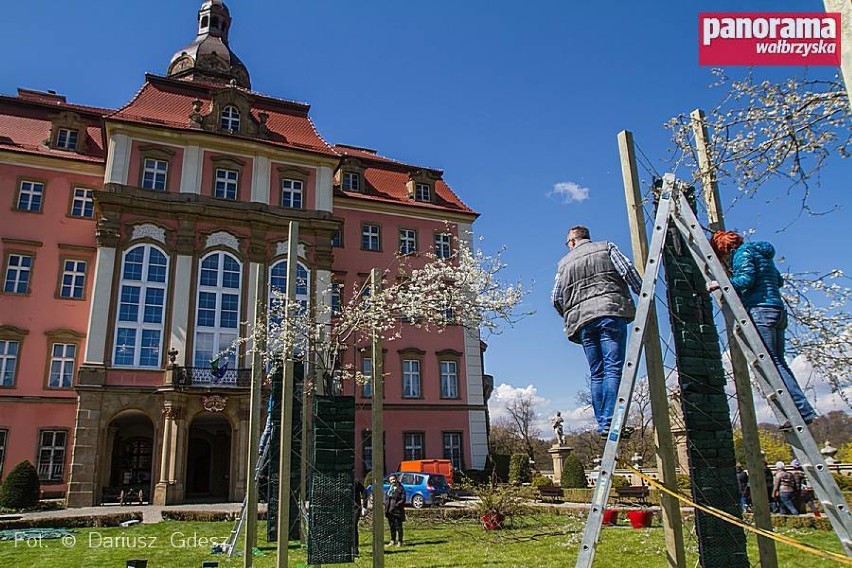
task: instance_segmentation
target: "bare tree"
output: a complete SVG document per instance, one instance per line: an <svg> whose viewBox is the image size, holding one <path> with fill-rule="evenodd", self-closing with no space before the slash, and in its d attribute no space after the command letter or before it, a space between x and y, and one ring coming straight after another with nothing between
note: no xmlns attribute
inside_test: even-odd
<svg viewBox="0 0 852 568"><path fill-rule="evenodd" d="M534 441L539 438L540 432L536 426L537 415L535 411L535 403L533 395L529 393L519 393L506 404L506 410L509 414L509 418L516 433L523 446L524 450L531 459L535 459L535 446Z"/></svg>

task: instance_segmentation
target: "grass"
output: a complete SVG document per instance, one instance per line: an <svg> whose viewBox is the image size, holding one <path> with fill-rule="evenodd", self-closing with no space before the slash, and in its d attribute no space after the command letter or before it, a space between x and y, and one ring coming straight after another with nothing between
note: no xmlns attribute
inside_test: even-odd
<svg viewBox="0 0 852 568"><path fill-rule="evenodd" d="M386 549L386 564L389 568L406 567L428 567L433 568L498 566L513 567L559 567L574 566L584 521L580 518L542 514L523 518L510 530L485 532L470 520L437 522L411 521L406 523L406 547ZM202 560L218 560L221 567L242 567L242 558L209 554L211 539L224 542L233 526L229 523L169 522L150 525L137 525L126 528L79 529L75 532L76 544L67 548L58 539L39 542L0 542L0 567L55 566L59 567L124 566L127 559L147 558L149 568L169 567L184 568L201 566ZM626 564L650 568L666 566L662 528L635 530L625 526L604 528L596 553L595 568L623 568ZM813 568L838 566L834 561L817 557L779 543L777 547L780 567L806 566ZM780 532L819 548L841 553L841 545L833 532L804 529L788 529ZM275 566L275 547L265 542L265 523L261 523L260 547L265 556L255 558L255 567L271 567ZM361 533L360 556L354 566L371 567L370 534L365 526ZM290 567L305 566L305 551L292 542L289 553ZM688 566L696 566L697 544L692 536L687 536ZM749 537L749 553L753 564L757 563L756 539ZM691 534L691 527L685 527L685 535Z"/></svg>

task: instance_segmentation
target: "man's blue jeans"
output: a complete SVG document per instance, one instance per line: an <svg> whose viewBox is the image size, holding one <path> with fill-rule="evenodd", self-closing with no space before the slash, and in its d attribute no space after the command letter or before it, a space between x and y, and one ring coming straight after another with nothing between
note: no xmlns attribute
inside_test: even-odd
<svg viewBox="0 0 852 568"><path fill-rule="evenodd" d="M797 509L793 500L794 492L779 492L779 510L780 514L798 515L799 513Z"/></svg>
<svg viewBox="0 0 852 568"><path fill-rule="evenodd" d="M579 337L589 364L591 377L591 394L592 404L599 432L604 432L609 430L617 396L625 355L627 331L627 320L616 317L602 317L591 321L580 330Z"/></svg>
<svg viewBox="0 0 852 568"><path fill-rule="evenodd" d="M796 380L785 358L785 332L787 325L787 313L783 307L776 307L760 306L750 308L749 313L761 338L785 385L791 395L792 399L804 420L811 420L816 418L816 413L808 401L803 391Z"/></svg>

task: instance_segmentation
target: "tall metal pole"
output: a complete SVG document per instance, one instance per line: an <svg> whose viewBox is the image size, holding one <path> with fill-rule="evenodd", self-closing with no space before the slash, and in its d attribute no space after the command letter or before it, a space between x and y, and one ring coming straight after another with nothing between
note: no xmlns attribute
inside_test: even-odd
<svg viewBox="0 0 852 568"><path fill-rule="evenodd" d="M644 344L655 444L655 450L658 468L662 475L662 483L672 491L677 491L676 460L673 444L669 407L656 311L653 302L649 311ZM634 260L640 275L644 275L644 271L648 258L648 245L639 179L637 171L633 138L632 132L624 130L617 135L625 191ZM686 565L681 513L678 500L672 496L664 493L660 496L668 565L672 567L681 567Z"/></svg>
<svg viewBox="0 0 852 568"><path fill-rule="evenodd" d="M278 497L279 501L277 533L277 568L286 568L288 564L289 530L291 478L290 471L291 465L293 398L294 394L293 347L291 340L286 339L292 331L292 322L289 315L295 301L296 284L296 271L298 250L299 226L298 221L290 221L288 239L287 273L286 288L286 316L284 320L285 341L283 359L281 417L280 427L281 433L279 463L279 486Z"/></svg>
<svg viewBox="0 0 852 568"><path fill-rule="evenodd" d="M767 488L764 473L764 460L761 453L760 442L748 363L734 336L735 322L726 316L727 336L738 405L751 493L755 523L757 527L772 531ZM702 176L702 192L707 210L710 231L724 230L725 226L715 174L709 154L708 137L704 114L699 108L690 114L696 145L699 168ZM758 535L758 544L760 564L763 568L777 568L778 564L774 540Z"/></svg>
<svg viewBox="0 0 852 568"><path fill-rule="evenodd" d="M256 473L257 464L259 453L259 432L261 421L261 391L264 373L262 353L266 346L264 341L256 331L266 327L266 288L265 267L264 263L258 263L255 269L255 328L256 342L253 346L251 385L250 398L249 429L247 471L247 489L245 515L244 553L243 562L244 568L251 568L253 564L253 558L252 549L257 545L258 492Z"/></svg>
<svg viewBox="0 0 852 568"><path fill-rule="evenodd" d="M374 330L372 336L372 405L372 464L373 508L372 512L373 522L372 530L373 536L372 544L374 568L384 568L384 524L383 505L384 451L383 404L384 390L383 367L383 354L382 341L378 331ZM377 297L381 290L381 271L374 268L371 272L370 297Z"/></svg>

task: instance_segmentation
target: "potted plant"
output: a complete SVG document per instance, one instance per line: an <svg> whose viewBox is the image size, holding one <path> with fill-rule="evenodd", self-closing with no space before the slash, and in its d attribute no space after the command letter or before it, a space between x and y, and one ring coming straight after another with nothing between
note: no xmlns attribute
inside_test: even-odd
<svg viewBox="0 0 852 568"><path fill-rule="evenodd" d="M521 512L522 497L519 490L513 487L502 487L482 486L475 489L478 500L476 504L476 509L485 530L498 530L504 528L504 523Z"/></svg>

